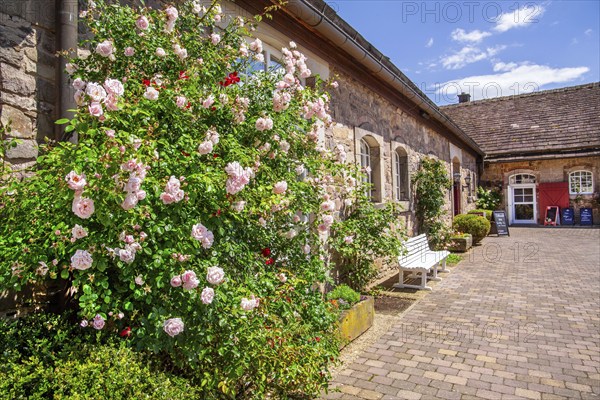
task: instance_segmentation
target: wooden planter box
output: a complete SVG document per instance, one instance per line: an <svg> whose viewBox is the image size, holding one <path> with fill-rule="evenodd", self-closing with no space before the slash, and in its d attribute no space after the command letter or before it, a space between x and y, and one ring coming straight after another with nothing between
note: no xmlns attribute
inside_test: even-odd
<svg viewBox="0 0 600 400"><path fill-rule="evenodd" d="M359 302L349 309L344 311L340 317L339 324L339 332L343 342L342 347L344 346L358 337L372 326L374 318L374 298L369 295L366 299Z"/></svg>
<svg viewBox="0 0 600 400"><path fill-rule="evenodd" d="M449 243L448 246L448 250L458 252L465 252L472 247L472 237L473 236L469 235L468 236L460 238L451 238Z"/></svg>

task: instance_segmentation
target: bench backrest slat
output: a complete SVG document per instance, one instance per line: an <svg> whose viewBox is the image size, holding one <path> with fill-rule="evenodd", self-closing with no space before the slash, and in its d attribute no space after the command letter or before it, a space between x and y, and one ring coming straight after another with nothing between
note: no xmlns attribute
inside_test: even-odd
<svg viewBox="0 0 600 400"><path fill-rule="evenodd" d="M400 256L398 260L399 260L400 264L407 264L421 260L426 260L426 254L430 251L428 242L425 234L422 234L415 237L413 237L404 242L404 246L406 250L406 254Z"/></svg>

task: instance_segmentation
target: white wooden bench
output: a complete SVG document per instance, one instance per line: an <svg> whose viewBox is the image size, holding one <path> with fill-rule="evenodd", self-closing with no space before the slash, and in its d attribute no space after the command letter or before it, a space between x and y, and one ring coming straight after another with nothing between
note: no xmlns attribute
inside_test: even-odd
<svg viewBox="0 0 600 400"><path fill-rule="evenodd" d="M434 251L430 250L426 234L422 234L409 239L403 244L406 250L405 254L398 257L399 269L399 282L393 286L399 288L408 288L432 290L427 284L427 276L430 271L434 272L430 280L438 281L442 279L437 277L439 264L442 268L439 272L449 272L446 268L446 259L451 252L445 251ZM404 271L411 272L413 278L421 278L421 285L404 284Z"/></svg>

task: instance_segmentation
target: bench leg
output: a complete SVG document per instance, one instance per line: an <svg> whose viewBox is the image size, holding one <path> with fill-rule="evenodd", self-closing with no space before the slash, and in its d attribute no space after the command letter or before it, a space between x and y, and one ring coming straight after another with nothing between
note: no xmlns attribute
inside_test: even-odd
<svg viewBox="0 0 600 400"><path fill-rule="evenodd" d="M433 275L431 279L429 280L436 281L441 281L441 278L437 276L437 272L438 264L435 264L433 267Z"/></svg>
<svg viewBox="0 0 600 400"><path fill-rule="evenodd" d="M395 284L394 287L400 288L404 288L404 272L405 271L401 270L399 272L399 280L398 284Z"/></svg>
<svg viewBox="0 0 600 400"><path fill-rule="evenodd" d="M449 272L451 271L446 268L446 259L445 257L442 261L442 270L441 268L440 272Z"/></svg>
<svg viewBox="0 0 600 400"><path fill-rule="evenodd" d="M427 273L425 272L421 272L421 289L431 291L432 289L431 287L427 286Z"/></svg>

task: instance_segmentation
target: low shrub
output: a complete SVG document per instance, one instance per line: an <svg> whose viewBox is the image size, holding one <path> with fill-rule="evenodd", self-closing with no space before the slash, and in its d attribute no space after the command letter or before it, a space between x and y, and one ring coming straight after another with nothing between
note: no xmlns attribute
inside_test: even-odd
<svg viewBox="0 0 600 400"><path fill-rule="evenodd" d="M142 399L192 399L201 398L200 388L190 380L161 370L158 366L152 363L144 353L138 353L128 347L125 341L120 342L98 333L95 339L85 337L94 334L81 328L69 321L67 317L48 314L33 314L16 320L0 319L0 335L3 339L0 344L0 399L121 399L125 398Z"/></svg>
<svg viewBox="0 0 600 400"><path fill-rule="evenodd" d="M354 304L359 302L361 298L360 294L348 286L346 285L339 285L329 293L327 296L329 300L337 300L341 308L348 308Z"/></svg>
<svg viewBox="0 0 600 400"><path fill-rule="evenodd" d="M454 217L453 228L457 231L465 233L470 233L473 237L473 244L480 242L483 238L487 236L490 230L491 226L490 222L487 218L478 215L468 214L462 214Z"/></svg>
<svg viewBox="0 0 600 400"><path fill-rule="evenodd" d="M492 210L482 209L475 209L467 212L469 213L467 214L479 214L483 213L486 218L490 221L491 221L492 217Z"/></svg>
<svg viewBox="0 0 600 400"><path fill-rule="evenodd" d="M446 261L448 265L454 265L459 263L462 259L462 255L454 253L453 253L449 255L448 256L446 260Z"/></svg>

